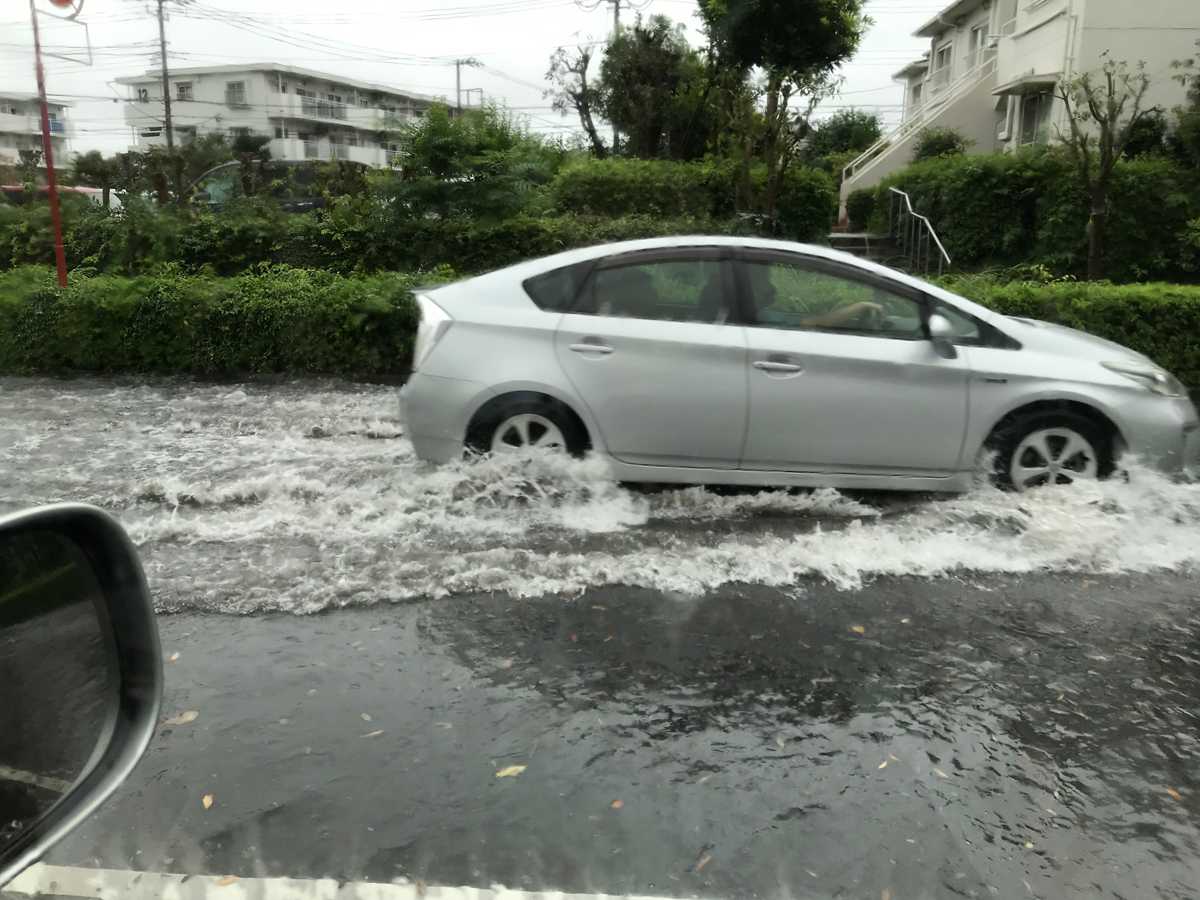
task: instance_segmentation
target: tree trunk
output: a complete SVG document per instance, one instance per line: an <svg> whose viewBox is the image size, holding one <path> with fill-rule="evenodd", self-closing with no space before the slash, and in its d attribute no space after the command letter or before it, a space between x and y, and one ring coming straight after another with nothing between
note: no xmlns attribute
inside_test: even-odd
<svg viewBox="0 0 1200 900"><path fill-rule="evenodd" d="M1090 215L1087 227L1088 244L1087 279L1093 281L1104 278L1106 242L1107 212L1107 185L1097 185L1092 191Z"/></svg>
<svg viewBox="0 0 1200 900"><path fill-rule="evenodd" d="M110 209L110 202L111 186L107 183L102 186L102 205L105 210Z"/></svg>
<svg viewBox="0 0 1200 900"><path fill-rule="evenodd" d="M765 112L764 117L767 131L764 144L764 152L767 166L765 192L764 211L769 221L774 225L776 216L780 174L779 146L780 128L777 120L780 116L779 102L782 79L773 73L769 78ZM786 110L782 112L786 118Z"/></svg>

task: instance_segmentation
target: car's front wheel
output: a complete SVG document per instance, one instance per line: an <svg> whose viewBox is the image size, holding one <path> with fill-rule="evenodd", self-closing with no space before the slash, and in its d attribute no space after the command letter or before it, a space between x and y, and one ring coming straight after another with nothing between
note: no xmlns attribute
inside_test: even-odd
<svg viewBox="0 0 1200 900"><path fill-rule="evenodd" d="M531 450L545 450L565 452L578 456L587 448L587 439L580 426L562 406L551 398L526 397L503 398L490 404L476 416L468 431L466 444L469 449L479 453L507 454Z"/></svg>
<svg viewBox="0 0 1200 900"><path fill-rule="evenodd" d="M993 470L996 481L1000 486L1022 491L1049 485L1066 484L1105 477L1113 471L1112 439L1105 430L1090 419L1072 412L1035 413L1018 417L997 431L989 442L989 449L993 454Z"/></svg>

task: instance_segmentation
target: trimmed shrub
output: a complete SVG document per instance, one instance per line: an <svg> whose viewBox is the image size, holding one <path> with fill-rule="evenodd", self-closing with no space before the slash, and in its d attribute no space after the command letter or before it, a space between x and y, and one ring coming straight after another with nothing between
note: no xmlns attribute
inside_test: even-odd
<svg viewBox="0 0 1200 900"><path fill-rule="evenodd" d="M552 202L559 213L590 216L656 216L725 219L736 216L741 176L736 160L708 160L693 162L621 159L579 161L560 170L550 186ZM826 235L836 211L835 184L825 172L802 166L791 166L784 175L777 204L779 225L784 237L809 241ZM754 166L749 176L756 209L765 190L766 172L763 166Z"/></svg>
<svg viewBox="0 0 1200 900"><path fill-rule="evenodd" d="M927 127L917 135L913 152L913 161L918 162L926 160L964 154L974 143L956 129L943 127Z"/></svg>
<svg viewBox="0 0 1200 900"><path fill-rule="evenodd" d="M395 275L348 278L325 272L274 265L228 279L183 274L176 266L133 278L110 275L74 276L66 290L57 288L51 270L26 266L0 275L0 371L8 373L76 371L181 373L214 376L283 372L336 374L361 378L391 378L405 373L409 366L418 313L410 289L423 278Z"/></svg>
<svg viewBox="0 0 1200 900"><path fill-rule="evenodd" d="M875 212L877 204L875 189L861 189L853 191L848 195L846 204L850 228L855 231L865 231Z"/></svg>
<svg viewBox="0 0 1200 900"><path fill-rule="evenodd" d="M1047 320L1082 330L1114 341L1146 355L1174 374L1191 387L1200 387L1200 343L1195 338L1200 332L1200 286L1157 283L1122 285L1100 282L1059 282L1046 284L1029 281L1001 283L982 276L960 276L943 278L940 283L948 289L1003 314Z"/></svg>
<svg viewBox="0 0 1200 900"><path fill-rule="evenodd" d="M1082 275L1086 268L1087 201L1077 185L1070 161L1059 152L1035 148L1010 154L952 156L915 163L889 177L877 189L877 199L892 185L910 193L915 209L930 218L957 269L1042 263L1059 274ZM1186 278L1195 265L1195 255L1185 243L1186 222L1200 214L1200 176L1170 159L1147 157L1119 162L1114 172L1108 229L1107 274L1114 281Z"/></svg>

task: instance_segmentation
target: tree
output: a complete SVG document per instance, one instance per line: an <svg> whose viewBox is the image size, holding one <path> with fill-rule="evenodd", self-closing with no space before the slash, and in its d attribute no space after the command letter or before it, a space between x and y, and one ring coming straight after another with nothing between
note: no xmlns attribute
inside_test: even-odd
<svg viewBox="0 0 1200 900"><path fill-rule="evenodd" d="M767 171L764 211L770 220L775 218L779 189L787 167L817 103L837 90L840 82L832 76L836 65L854 53L870 21L862 12L862 0L700 0L700 9L714 54L720 65L745 71L758 66L765 72L761 91L763 106L762 116L756 122L758 134L746 136L745 153L759 146ZM802 100L798 113L789 107L793 100Z"/></svg>
<svg viewBox="0 0 1200 900"><path fill-rule="evenodd" d="M237 133L230 147L233 156L240 164L239 171L243 196L250 197L262 190L268 179L266 168L271 159L268 136L245 133Z"/></svg>
<svg viewBox="0 0 1200 900"><path fill-rule="evenodd" d="M965 154L974 142L957 130L949 127L928 127L921 130L916 137L913 153L913 162L919 162L924 160Z"/></svg>
<svg viewBox="0 0 1200 900"><path fill-rule="evenodd" d="M1085 72L1060 82L1055 93L1064 104L1069 130L1058 134L1073 163L1080 188L1088 196L1089 212L1086 229L1088 240L1087 276L1090 281L1103 278L1108 201L1114 167L1140 123L1152 110L1143 108L1144 99L1151 83L1142 62L1132 71L1125 62L1109 59L1105 53L1099 70Z"/></svg>
<svg viewBox="0 0 1200 900"><path fill-rule="evenodd" d="M1179 72L1173 77L1187 89L1186 102L1174 109L1176 125L1169 139L1174 153L1183 161L1200 168L1200 71L1197 70L1199 60L1195 57L1187 59L1174 61L1171 66ZM1196 45L1200 50L1200 41Z"/></svg>
<svg viewBox="0 0 1200 900"><path fill-rule="evenodd" d="M855 109L846 109L836 112L827 118L814 124L805 141L804 155L807 161L827 169L830 156L852 152L861 153L877 141L882 136L882 128L878 114Z"/></svg>
<svg viewBox="0 0 1200 900"><path fill-rule="evenodd" d="M626 137L622 149L628 155L643 158L692 159L702 157L707 149L710 119L702 113L708 94L703 59L687 42L682 25L673 24L666 16L655 16L646 22L639 18L632 27L624 28L605 50L600 69L601 78L597 88L604 114Z"/></svg>
<svg viewBox="0 0 1200 900"><path fill-rule="evenodd" d="M452 118L445 106L434 105L425 117L403 128L398 139L402 161L398 177L389 185L397 212L404 215L429 211L444 219L459 216L483 219L513 216L529 202L534 188L550 181L561 162L562 152L519 127L507 113L494 107L466 111Z"/></svg>
<svg viewBox="0 0 1200 900"><path fill-rule="evenodd" d="M1165 113L1153 108L1131 128L1129 138L1123 150L1123 158L1130 159L1153 155L1160 155L1166 152L1169 126Z"/></svg>
<svg viewBox="0 0 1200 900"><path fill-rule="evenodd" d="M18 154L17 169L25 192L32 195L37 185L38 177L38 171L42 164L43 151L36 149L19 149Z"/></svg>
<svg viewBox="0 0 1200 900"><path fill-rule="evenodd" d="M72 165L70 176L74 183L102 189L102 204L105 209L109 209L111 192L119 173L119 166L116 158L106 158L99 151L93 150L86 153L77 155Z"/></svg>
<svg viewBox="0 0 1200 900"><path fill-rule="evenodd" d="M572 57L564 47L559 47L552 56L545 78L555 86L543 92L543 97L551 99L553 109L561 113L573 111L577 114L590 143L593 154L598 158L607 157L608 150L597 130L594 120L602 105L602 98L596 86L589 83L589 69L593 54L589 47L579 46Z"/></svg>

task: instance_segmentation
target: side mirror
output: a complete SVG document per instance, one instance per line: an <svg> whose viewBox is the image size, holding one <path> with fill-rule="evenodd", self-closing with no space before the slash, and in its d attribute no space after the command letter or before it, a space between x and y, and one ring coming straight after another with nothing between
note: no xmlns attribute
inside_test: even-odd
<svg viewBox="0 0 1200 900"><path fill-rule="evenodd" d="M162 676L158 634L144 577L135 550L119 524L100 509L81 505L59 505L0 517L0 887L38 859L109 797L132 769L151 740L158 714Z"/></svg>
<svg viewBox="0 0 1200 900"><path fill-rule="evenodd" d="M948 319L938 313L934 313L929 316L927 324L929 336L935 351L940 356L947 359L957 359L957 351L953 343L954 331L953 326Z"/></svg>

